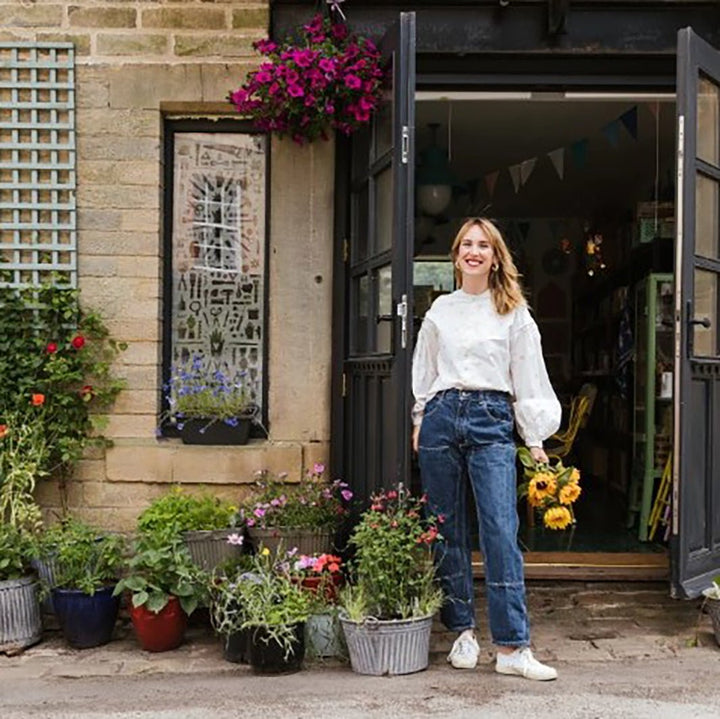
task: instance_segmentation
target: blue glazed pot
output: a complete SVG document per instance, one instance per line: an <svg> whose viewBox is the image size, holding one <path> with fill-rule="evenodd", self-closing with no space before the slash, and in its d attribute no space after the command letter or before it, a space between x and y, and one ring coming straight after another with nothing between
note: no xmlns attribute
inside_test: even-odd
<svg viewBox="0 0 720 719"><path fill-rule="evenodd" d="M115 587L112 585L98 590L91 596L79 590L56 588L52 590L54 608L65 639L72 647L81 649L93 647L108 643L111 639L116 620L118 615L120 598L111 596Z"/></svg>

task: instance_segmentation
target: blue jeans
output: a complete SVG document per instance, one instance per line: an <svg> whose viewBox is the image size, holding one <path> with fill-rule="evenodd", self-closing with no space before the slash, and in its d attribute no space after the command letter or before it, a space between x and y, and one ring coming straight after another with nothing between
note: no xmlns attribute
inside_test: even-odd
<svg viewBox="0 0 720 719"><path fill-rule="evenodd" d="M483 555L490 631L494 645L527 646L529 642L529 626L525 596L523 561L517 540L518 528L515 449L513 438L514 419L509 395L495 391L464 391L451 389L434 396L426 405L419 437L419 459L423 489L428 494L428 511L445 517L440 529L444 539L436 548L437 569L446 598L441 618L449 630L458 632L475 626L475 616L469 529L467 525L467 477L473 493L477 512L481 551Z"/></svg>

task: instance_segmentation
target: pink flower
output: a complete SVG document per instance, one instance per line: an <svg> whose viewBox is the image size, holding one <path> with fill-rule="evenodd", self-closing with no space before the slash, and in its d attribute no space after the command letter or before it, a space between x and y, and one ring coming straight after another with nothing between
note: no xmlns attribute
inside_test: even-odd
<svg viewBox="0 0 720 719"><path fill-rule="evenodd" d="M325 470L325 465L322 463L315 462L313 466L313 473L316 474L322 474Z"/></svg>
<svg viewBox="0 0 720 719"><path fill-rule="evenodd" d="M341 492L341 495L344 501L349 501L351 500L353 496L353 492L347 489L343 489Z"/></svg>
<svg viewBox="0 0 720 719"><path fill-rule="evenodd" d="M296 84L289 84L287 89L288 93L291 97L301 97L305 95L304 91L302 87Z"/></svg>
<svg viewBox="0 0 720 719"><path fill-rule="evenodd" d="M362 87L362 80L355 75L351 74L347 74L344 78L345 85L351 89L358 89Z"/></svg>
<svg viewBox="0 0 720 719"><path fill-rule="evenodd" d="M253 510L253 513L256 517L261 518L266 514L266 510L262 508L258 507Z"/></svg>
<svg viewBox="0 0 720 719"><path fill-rule="evenodd" d="M273 78L272 74L267 71L258 71L256 75L255 74L255 78L259 83L266 84L272 82Z"/></svg>
<svg viewBox="0 0 720 719"><path fill-rule="evenodd" d="M333 104L329 102L327 102L324 107L324 110L326 114L334 114L335 110L335 108Z"/></svg>
<svg viewBox="0 0 720 719"><path fill-rule="evenodd" d="M253 43L253 47L259 52L266 55L273 52L278 48L277 44L269 39L263 39Z"/></svg>
<svg viewBox="0 0 720 719"><path fill-rule="evenodd" d="M245 89L241 88L231 93L230 97L230 101L235 105L239 105L247 101L249 94Z"/></svg>
<svg viewBox="0 0 720 719"><path fill-rule="evenodd" d="M242 546L244 542L244 536L237 533L233 533L227 536L227 543L234 546Z"/></svg>
<svg viewBox="0 0 720 719"><path fill-rule="evenodd" d="M334 73L336 63L334 59L328 58L322 58L318 63L318 67L325 73Z"/></svg>

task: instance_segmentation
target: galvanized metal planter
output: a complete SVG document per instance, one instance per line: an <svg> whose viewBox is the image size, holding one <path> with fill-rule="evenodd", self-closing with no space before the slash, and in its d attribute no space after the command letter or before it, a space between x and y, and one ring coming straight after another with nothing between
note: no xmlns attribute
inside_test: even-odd
<svg viewBox="0 0 720 719"><path fill-rule="evenodd" d="M705 608L711 619L716 642L720 647L720 600L710 598L706 598L705 603Z"/></svg>
<svg viewBox="0 0 720 719"><path fill-rule="evenodd" d="M330 552L332 548L332 533L330 529L315 529L280 527L261 529L252 527L249 531L250 536L256 549L261 544L265 547L269 548L271 552L275 552L281 543L286 551L296 547L299 554L311 555Z"/></svg>
<svg viewBox="0 0 720 719"><path fill-rule="evenodd" d="M183 533L183 539L188 548L194 563L205 571L211 571L225 560L239 556L242 550L241 546L234 545L227 542L228 536L239 531L233 528L224 528L216 530L204 530L188 531Z"/></svg>
<svg viewBox="0 0 720 719"><path fill-rule="evenodd" d="M426 669L429 663L429 648L433 616L403 620L378 620L370 618L360 623L352 621L341 615L340 620L345 635L352 668L356 673L380 676L409 674Z"/></svg>
<svg viewBox="0 0 720 719"><path fill-rule="evenodd" d="M38 583L34 577L25 577L17 580L0 581L0 652L24 648L36 643L41 640L42 628L40 610L38 599Z"/></svg>

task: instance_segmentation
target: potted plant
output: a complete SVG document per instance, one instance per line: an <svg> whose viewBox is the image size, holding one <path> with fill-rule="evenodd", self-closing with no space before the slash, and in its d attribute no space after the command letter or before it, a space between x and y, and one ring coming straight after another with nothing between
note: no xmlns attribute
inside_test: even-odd
<svg viewBox="0 0 720 719"><path fill-rule="evenodd" d="M257 492L241 506L237 518L237 525L246 527L250 538L256 546L261 544L276 552L281 543L287 549L297 548L298 553L309 555L330 552L333 536L340 522L348 513L348 505L353 495L347 484L339 480L330 483L324 480L325 465L316 462L298 484L290 484L283 481L286 475L280 474L276 480L269 480L269 473L265 470L258 471Z"/></svg>
<svg viewBox="0 0 720 719"><path fill-rule="evenodd" d="M73 518L67 518L55 536L55 586L52 590L53 603L63 635L69 644L76 648L88 648L104 644L110 641L119 610L119 599L114 594L124 550L124 537L104 532Z"/></svg>
<svg viewBox="0 0 720 719"><path fill-rule="evenodd" d="M305 627L305 636L307 652L312 657L324 658L329 657L339 657L343 655L342 634L338 618L337 603L339 589L344 585L345 579L342 569L342 559L336 555L322 554L313 556L301 555L295 557L292 564L292 569L301 586L310 596L310 612Z"/></svg>
<svg viewBox="0 0 720 719"><path fill-rule="evenodd" d="M383 73L380 53L371 40L350 33L344 23L331 21L319 14L281 45L265 38L253 45L266 58L257 70L249 73L243 86L230 94L229 99L240 113L250 118L257 129L290 137L300 145L319 138L328 139L335 129L348 136L368 123L381 101Z"/></svg>
<svg viewBox="0 0 720 719"><path fill-rule="evenodd" d="M221 577L215 577L211 584L211 613L216 631L223 636L237 635L241 632L246 631L247 651L250 665L257 673L284 673L298 671L301 667L305 652L304 633L304 624L309 615L310 597L293 578L289 560L284 552L274 553L264 546L259 552L249 558L247 567L239 572Z"/></svg>
<svg viewBox="0 0 720 719"><path fill-rule="evenodd" d="M242 445L248 442L251 423L257 415L257 407L253 402L244 381L244 372L230 372L226 365L214 366L202 357L195 354L190 363L174 366L168 381L164 386L166 399L169 409L162 419L178 428L183 443L209 445Z"/></svg>
<svg viewBox="0 0 720 719"><path fill-rule="evenodd" d="M0 523L0 652L24 648L38 642L41 638L42 630L38 596L38 582L30 567L31 555L31 541L28 535L8 523Z"/></svg>
<svg viewBox="0 0 720 719"><path fill-rule="evenodd" d="M363 513L349 539L356 552L354 560L354 583L340 593L340 620L344 631L353 670L363 674L406 674L424 669L428 666L430 633L433 616L442 604L443 594L436 581L432 555L434 542L439 538L437 519L425 513L425 497L415 498L403 487L374 495L370 508Z"/></svg>
<svg viewBox="0 0 720 719"><path fill-rule="evenodd" d="M704 589L702 592L705 598L704 603L704 607L711 619L715 637L717 644L720 645L720 575L715 577L710 587Z"/></svg>
<svg viewBox="0 0 720 719"><path fill-rule="evenodd" d="M188 616L194 611L205 594L202 573L192 560L186 546L176 540L168 543L162 535L145 535L136 540L133 554L127 562L124 576L116 585L113 595L118 596L127 591L130 596L130 616L138 639L143 649L153 652L163 652L178 647L183 641Z"/></svg>
<svg viewBox="0 0 720 719"><path fill-rule="evenodd" d="M232 534L237 534L234 524L237 508L228 502L207 494L196 496L188 493L181 487L174 487L164 495L154 500L138 517L138 530L140 534L164 535L167 542L171 542L176 538L182 538L189 550L193 560L202 570L211 571L220 563L239 554L242 542L228 543L227 538Z"/></svg>

